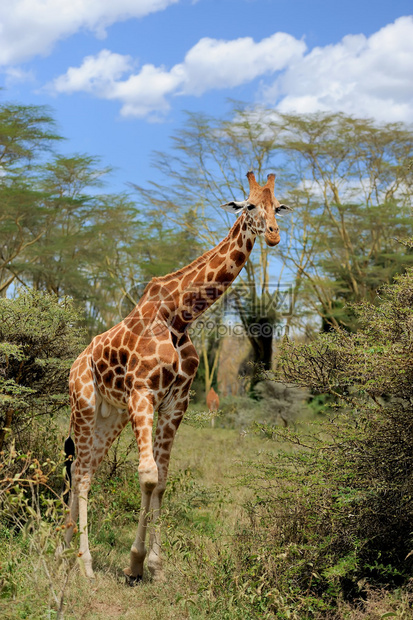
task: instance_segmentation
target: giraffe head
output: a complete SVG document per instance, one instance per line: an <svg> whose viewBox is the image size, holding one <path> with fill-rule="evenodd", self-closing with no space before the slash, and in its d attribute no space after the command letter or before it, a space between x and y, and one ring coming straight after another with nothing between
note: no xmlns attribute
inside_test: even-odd
<svg viewBox="0 0 413 620"><path fill-rule="evenodd" d="M268 246L276 246L280 241L279 229L275 215L280 216L289 211L291 211L290 207L279 203L274 194L275 174L268 174L266 185L260 186L257 182L253 172L249 171L247 174L250 192L247 200L239 202L232 201L223 205L221 207L230 212L238 214L242 211L246 213L245 220L250 230L255 234L264 236Z"/></svg>

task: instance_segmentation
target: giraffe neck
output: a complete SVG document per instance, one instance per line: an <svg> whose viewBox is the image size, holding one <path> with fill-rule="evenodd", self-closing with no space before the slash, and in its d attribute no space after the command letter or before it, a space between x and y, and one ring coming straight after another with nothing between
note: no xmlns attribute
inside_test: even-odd
<svg viewBox="0 0 413 620"><path fill-rule="evenodd" d="M253 247L256 234L251 232L245 221L246 215L242 214L237 220L225 238L214 248L208 251L187 266L166 276L153 279L148 285L140 302L135 310L144 313L154 312L154 304L157 318L167 322L174 331L183 332L196 319L218 300L239 274L248 259Z"/></svg>

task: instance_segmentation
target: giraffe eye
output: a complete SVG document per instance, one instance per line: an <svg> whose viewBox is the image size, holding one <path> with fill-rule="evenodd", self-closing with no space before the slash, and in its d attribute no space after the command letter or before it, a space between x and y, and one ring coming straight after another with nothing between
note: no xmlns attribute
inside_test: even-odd
<svg viewBox="0 0 413 620"><path fill-rule="evenodd" d="M249 211L251 211L255 209L256 207L256 206L252 204L248 204L247 209Z"/></svg>

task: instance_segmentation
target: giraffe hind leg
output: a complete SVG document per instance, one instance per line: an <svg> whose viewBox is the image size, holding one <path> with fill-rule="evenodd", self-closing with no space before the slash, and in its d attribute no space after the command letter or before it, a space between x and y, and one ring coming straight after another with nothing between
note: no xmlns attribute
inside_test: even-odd
<svg viewBox="0 0 413 620"><path fill-rule="evenodd" d="M65 486L63 496L63 500L66 505L69 505L70 493L72 486L72 481L71 468L75 455L75 445L70 435L66 439L64 444L65 460L64 466L65 472L64 478L65 480Z"/></svg>
<svg viewBox="0 0 413 620"><path fill-rule="evenodd" d="M74 470L74 480L70 511L71 527L67 532L67 538L69 542L74 532L77 518L79 515L80 548L78 553L81 556L87 577L93 578L92 559L89 548L88 529L88 496L93 476L113 442L123 429L129 419L126 411L120 410L106 403L102 412L102 400L98 396L95 407L82 412L82 419L85 423L80 426L75 424L75 434L77 453Z"/></svg>

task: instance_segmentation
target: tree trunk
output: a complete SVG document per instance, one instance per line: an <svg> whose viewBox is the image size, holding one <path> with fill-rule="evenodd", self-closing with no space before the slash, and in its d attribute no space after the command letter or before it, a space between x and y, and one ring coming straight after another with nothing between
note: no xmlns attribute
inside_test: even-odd
<svg viewBox="0 0 413 620"><path fill-rule="evenodd" d="M261 374L263 370L271 370L272 366L273 341L274 327L270 321L266 318L262 317L249 324L248 331L248 337L252 350L248 360L245 360L241 363L239 373L244 376L250 376L249 392L253 395L255 386L261 379Z"/></svg>

